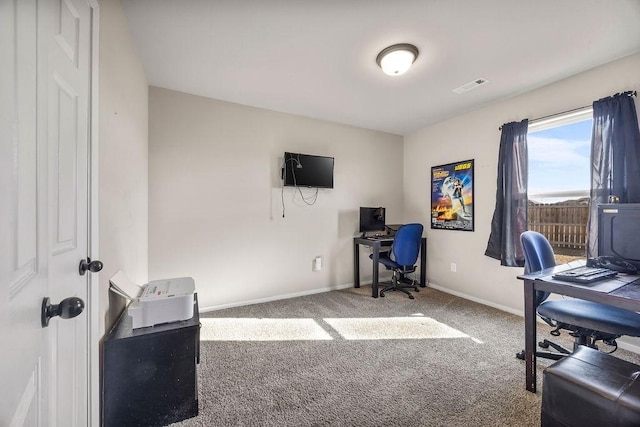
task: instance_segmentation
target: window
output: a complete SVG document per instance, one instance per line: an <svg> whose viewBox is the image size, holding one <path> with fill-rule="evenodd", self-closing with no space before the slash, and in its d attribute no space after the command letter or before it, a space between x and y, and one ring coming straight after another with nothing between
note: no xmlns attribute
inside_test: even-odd
<svg viewBox="0 0 640 427"><path fill-rule="evenodd" d="M530 122L527 139L528 147L528 228L544 234L553 246L559 262L566 262L572 259L585 257L586 251L586 230L589 211L590 167L590 153L592 122L592 110L590 107L544 120Z"/></svg>

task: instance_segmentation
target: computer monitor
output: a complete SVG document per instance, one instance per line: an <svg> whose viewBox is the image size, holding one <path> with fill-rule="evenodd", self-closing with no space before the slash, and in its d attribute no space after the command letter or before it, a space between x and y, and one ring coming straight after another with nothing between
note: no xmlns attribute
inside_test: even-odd
<svg viewBox="0 0 640 427"><path fill-rule="evenodd" d="M360 207L360 232L385 232L385 207Z"/></svg>
<svg viewBox="0 0 640 427"><path fill-rule="evenodd" d="M613 261L631 264L636 270L640 271L640 203L628 204L607 204L598 206L598 259L605 257Z"/></svg>

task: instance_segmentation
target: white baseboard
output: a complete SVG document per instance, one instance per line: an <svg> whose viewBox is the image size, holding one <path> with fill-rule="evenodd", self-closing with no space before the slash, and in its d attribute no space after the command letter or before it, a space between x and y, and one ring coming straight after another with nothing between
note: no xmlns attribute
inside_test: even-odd
<svg viewBox="0 0 640 427"><path fill-rule="evenodd" d="M202 313L216 311L224 309L244 306L280 300L293 298L321 293L353 287L352 283L348 284L345 284L309 290L300 292L278 295L258 299L241 301L232 303L206 307L200 307L199 312Z"/></svg>
<svg viewBox="0 0 640 427"><path fill-rule="evenodd" d="M451 290L429 282L429 287L461 298L466 299L485 305L522 317L524 317L524 312L520 310L517 310L475 297L456 291ZM635 343L625 342L624 336L617 340L618 346L620 348L640 355L640 345ZM545 322L537 316L537 321L541 323Z"/></svg>
<svg viewBox="0 0 640 427"><path fill-rule="evenodd" d="M498 304L485 300L466 294L446 288L440 286L431 282L430 282L428 286L434 289L465 299L469 300L507 312L524 318L524 312L520 310L516 310L510 307L505 306Z"/></svg>
<svg viewBox="0 0 640 427"><path fill-rule="evenodd" d="M640 354L640 346L632 343L626 342L624 341L624 337L621 338L617 340L616 340L618 344L618 347L625 350L638 354Z"/></svg>

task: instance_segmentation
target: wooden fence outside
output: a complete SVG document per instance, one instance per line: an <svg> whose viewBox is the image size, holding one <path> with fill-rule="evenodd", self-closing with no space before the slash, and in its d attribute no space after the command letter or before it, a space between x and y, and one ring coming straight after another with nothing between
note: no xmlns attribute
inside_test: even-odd
<svg viewBox="0 0 640 427"><path fill-rule="evenodd" d="M528 212L528 226L529 230L537 231L545 235L556 252L560 254L584 254L586 251L586 246L587 224L589 212L589 207L588 200L580 199L551 204L543 204L529 201Z"/></svg>

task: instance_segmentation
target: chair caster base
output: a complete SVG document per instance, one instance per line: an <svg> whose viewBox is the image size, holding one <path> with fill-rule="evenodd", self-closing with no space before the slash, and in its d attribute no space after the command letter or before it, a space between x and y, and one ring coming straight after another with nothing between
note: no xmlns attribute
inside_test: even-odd
<svg viewBox="0 0 640 427"><path fill-rule="evenodd" d="M389 289L391 290L395 290L400 291L406 294L407 294L408 298L411 299L415 299L415 297L410 293L405 291L401 289ZM381 291L379 293L379 297L385 297L385 293Z"/></svg>

